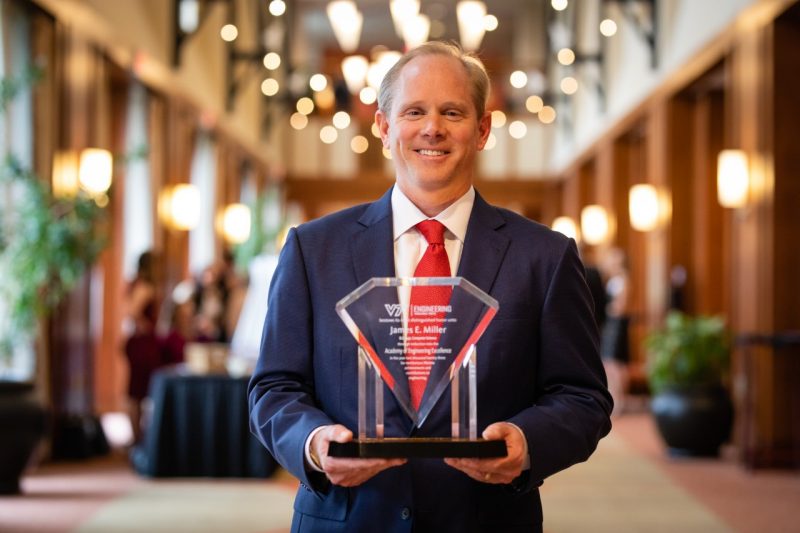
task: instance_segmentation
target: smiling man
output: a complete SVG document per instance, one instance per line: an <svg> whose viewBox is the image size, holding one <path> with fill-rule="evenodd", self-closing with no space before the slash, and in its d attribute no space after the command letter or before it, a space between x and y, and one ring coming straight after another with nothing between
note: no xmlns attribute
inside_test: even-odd
<svg viewBox="0 0 800 533"><path fill-rule="evenodd" d="M473 188L476 153L483 149L490 130L490 115L485 109L490 84L482 62L453 45L431 42L410 51L387 73L380 90L376 119L384 146L391 150L397 184L375 203L358 206L303 225L290 232L271 285L260 358L250 384L251 428L275 458L302 482L294 504L293 531L342 531L455 532L542 531L542 513L538 489L546 477L588 458L610 429L609 415L612 405L598 353L597 330L582 265L573 241L541 225L486 203ZM498 459L351 459L328 457L328 443L350 441L357 426L356 343L333 309L336 302L372 277L419 276L418 263L438 244L441 274L462 276L498 300L501 310L478 344L478 424L484 438L505 439L509 455ZM414 428L391 394L386 393L386 435L447 436L450 430L449 400L440 401L421 428Z"/></svg>

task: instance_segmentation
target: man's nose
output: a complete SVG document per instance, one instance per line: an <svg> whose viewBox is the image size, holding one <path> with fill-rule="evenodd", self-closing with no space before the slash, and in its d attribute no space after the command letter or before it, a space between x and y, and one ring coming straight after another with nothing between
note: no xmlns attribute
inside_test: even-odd
<svg viewBox="0 0 800 533"><path fill-rule="evenodd" d="M429 113L425 118L422 134L427 137L439 137L444 136L445 132L443 117L442 117L437 113Z"/></svg>

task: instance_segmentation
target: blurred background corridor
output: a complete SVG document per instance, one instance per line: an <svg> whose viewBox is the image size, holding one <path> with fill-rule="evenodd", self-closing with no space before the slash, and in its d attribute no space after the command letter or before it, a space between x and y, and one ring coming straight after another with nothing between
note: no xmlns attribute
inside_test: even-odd
<svg viewBox="0 0 800 533"><path fill-rule="evenodd" d="M248 432L246 386L258 352L270 280L287 229L348 206L375 200L393 185L395 170L373 124L379 80L402 52L428 40L453 40L482 57L491 77L492 134L479 159L475 188L487 199L576 239L594 292L602 354L615 403L614 428L589 461L547 479L542 489L546 531L800 531L800 251L800 144L800 3L785 0L0 0L0 415L0 531L132 531L288 532L296 483Z"/></svg>

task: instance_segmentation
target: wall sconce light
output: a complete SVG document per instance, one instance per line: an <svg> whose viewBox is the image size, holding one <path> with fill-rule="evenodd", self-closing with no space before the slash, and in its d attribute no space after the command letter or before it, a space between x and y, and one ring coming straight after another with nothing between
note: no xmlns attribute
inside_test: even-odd
<svg viewBox="0 0 800 533"><path fill-rule="evenodd" d="M629 191L629 215L632 228L638 231L646 232L654 230L658 225L662 216L662 207L656 187L650 184L639 184L631 187Z"/></svg>
<svg viewBox="0 0 800 533"><path fill-rule="evenodd" d="M249 238L251 230L251 215L249 207L240 203L236 203L226 206L218 220L218 229L226 241L232 244L239 244L245 242Z"/></svg>
<svg viewBox="0 0 800 533"><path fill-rule="evenodd" d="M603 243L609 238L611 231L611 225L610 218L605 208L599 205L588 205L581 210L581 231L584 241L590 245L598 245Z"/></svg>
<svg viewBox="0 0 800 533"><path fill-rule="evenodd" d="M742 150L722 150L718 155L717 178L717 194L719 203L725 208L739 208L746 205L748 199L749 183L749 167L747 154Z"/></svg>
<svg viewBox="0 0 800 533"><path fill-rule="evenodd" d="M79 170L78 175L80 186L93 197L96 197L104 194L109 190L112 181L113 163L113 159L111 153L107 150L96 148L88 148L83 150L80 155Z"/></svg>
<svg viewBox="0 0 800 533"><path fill-rule="evenodd" d="M75 150L61 150L56 152L53 159L52 178L52 189L54 196L62 198L75 197L81 188L94 199L98 200L105 195L111 186L113 171L113 157L108 150L96 148L88 148L79 152Z"/></svg>
<svg viewBox="0 0 800 533"><path fill-rule="evenodd" d="M74 150L59 150L54 155L52 171L52 191L54 196L58 198L69 198L74 197L78 194L79 188L78 171L79 159L78 152Z"/></svg>
<svg viewBox="0 0 800 533"><path fill-rule="evenodd" d="M558 216L552 224L550 228L578 241L580 240L577 224L575 222L570 216Z"/></svg>
<svg viewBox="0 0 800 533"><path fill-rule="evenodd" d="M344 52L351 53L355 51L358 47L363 21L363 17L362 13L358 11L357 5L351 0L334 0L328 4L326 10L337 41Z"/></svg>
<svg viewBox="0 0 800 533"><path fill-rule="evenodd" d="M200 195L196 186L189 184L178 184L172 187L164 189L159 195L158 208L159 217L166 226L172 229L186 231L196 228L200 218Z"/></svg>

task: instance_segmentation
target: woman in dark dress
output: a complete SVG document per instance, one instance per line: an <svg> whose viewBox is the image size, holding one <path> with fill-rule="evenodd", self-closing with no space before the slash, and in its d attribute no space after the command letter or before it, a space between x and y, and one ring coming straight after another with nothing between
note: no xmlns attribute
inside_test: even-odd
<svg viewBox="0 0 800 533"><path fill-rule="evenodd" d="M133 432L134 442L139 442L142 434L142 401L147 397L151 375L161 364L161 351L159 342L156 336L156 327L158 311L158 301L155 276L155 258L152 252L148 251L140 255L136 277L129 284L126 291L126 318L124 327L127 337L124 348L129 367L128 395L129 399L129 413Z"/></svg>

